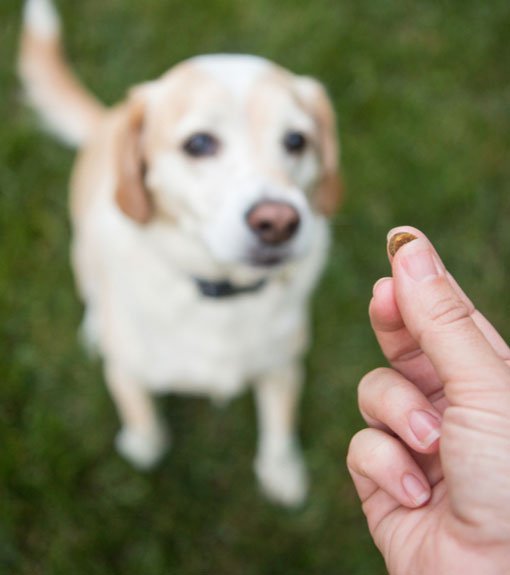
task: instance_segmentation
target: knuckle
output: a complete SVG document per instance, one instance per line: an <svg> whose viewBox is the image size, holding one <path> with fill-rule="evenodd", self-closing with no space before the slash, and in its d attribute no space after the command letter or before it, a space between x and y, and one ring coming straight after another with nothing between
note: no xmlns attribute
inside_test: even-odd
<svg viewBox="0 0 510 575"><path fill-rule="evenodd" d="M358 407L363 410L370 392L371 385L374 380L375 375L378 370L374 370L364 375L359 384L357 389L357 393Z"/></svg>
<svg viewBox="0 0 510 575"><path fill-rule="evenodd" d="M371 470L379 468L396 459L397 456L393 438L392 438L386 434L380 436L379 441L373 443L373 444L366 452L362 464L364 469L368 472Z"/></svg>
<svg viewBox="0 0 510 575"><path fill-rule="evenodd" d="M355 434L351 439L349 445L347 455L347 464L350 469L359 469L359 460L361 455L364 450L363 447L368 430L369 429L362 429Z"/></svg>
<svg viewBox="0 0 510 575"><path fill-rule="evenodd" d="M377 400L378 408L381 413L391 413L395 405L399 402L402 392L401 385L397 382L393 382L393 384L384 387L381 391Z"/></svg>
<svg viewBox="0 0 510 575"><path fill-rule="evenodd" d="M369 431L369 429L367 428L363 428L355 433L352 437L350 441L349 448L349 452L354 451L356 451L360 444L365 442L364 441L365 437Z"/></svg>
<svg viewBox="0 0 510 575"><path fill-rule="evenodd" d="M434 303L429 312L429 317L433 325L442 326L451 326L464 321L470 318L470 311L466 304L456 297L451 296L447 296Z"/></svg>
<svg viewBox="0 0 510 575"><path fill-rule="evenodd" d="M374 383L379 381L388 377L388 373L394 371L390 368L384 367L379 367L367 373L361 380L358 387L358 397L361 395L365 395L369 389L373 386Z"/></svg>
<svg viewBox="0 0 510 575"><path fill-rule="evenodd" d="M421 348L417 347L416 341L413 339L403 344L392 353L387 356L389 361L392 363L400 362L398 363L407 363L412 361L423 353Z"/></svg>
<svg viewBox="0 0 510 575"><path fill-rule="evenodd" d="M361 381L358 388L358 403L361 408L367 405L378 404L383 400L385 401L388 396L392 397L394 388L395 379L397 375L393 369L386 367L380 367L366 374Z"/></svg>
<svg viewBox="0 0 510 575"><path fill-rule="evenodd" d="M395 448L392 438L385 433L381 431L370 429L363 429L355 434L351 440L348 451L347 458L347 464L349 468L366 477L370 477L374 470L395 457Z"/></svg>

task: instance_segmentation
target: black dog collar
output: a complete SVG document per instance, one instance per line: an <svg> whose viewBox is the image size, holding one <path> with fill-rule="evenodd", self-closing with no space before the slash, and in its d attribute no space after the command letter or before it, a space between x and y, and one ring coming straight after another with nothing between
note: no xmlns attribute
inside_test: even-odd
<svg viewBox="0 0 510 575"><path fill-rule="evenodd" d="M254 293L259 291L266 285L267 281L266 279L262 279L252 284L240 286L234 285L230 281L226 280L216 282L194 278L197 286L201 294L206 297L218 299L231 297L243 294Z"/></svg>

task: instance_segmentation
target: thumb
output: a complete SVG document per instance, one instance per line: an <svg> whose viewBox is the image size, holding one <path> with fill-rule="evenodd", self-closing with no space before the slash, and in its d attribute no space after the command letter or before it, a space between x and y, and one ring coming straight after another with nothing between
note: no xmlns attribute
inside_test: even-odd
<svg viewBox="0 0 510 575"><path fill-rule="evenodd" d="M393 258L392 264L395 287L395 297L404 322L408 330L432 364L445 388L445 394L452 405L497 410L508 409L508 398L510 394L510 369L493 348L473 319L474 311L456 284L449 276L440 258L428 240L418 232L416 239L402 246Z"/></svg>

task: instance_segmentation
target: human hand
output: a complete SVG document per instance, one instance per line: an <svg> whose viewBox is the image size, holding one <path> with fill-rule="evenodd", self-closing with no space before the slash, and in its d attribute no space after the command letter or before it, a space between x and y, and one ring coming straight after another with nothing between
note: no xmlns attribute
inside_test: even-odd
<svg viewBox="0 0 510 575"><path fill-rule="evenodd" d="M412 228L400 228L389 235L406 230L417 237L391 257L393 277L380 280L376 283L369 311L372 325L382 350L392 367L376 369L364 377L359 386L359 405L363 416L370 427L357 433L350 444L348 466L361 500L371 533L392 575L510 575L510 350L488 321L477 311L445 268L434 248L421 232Z"/></svg>

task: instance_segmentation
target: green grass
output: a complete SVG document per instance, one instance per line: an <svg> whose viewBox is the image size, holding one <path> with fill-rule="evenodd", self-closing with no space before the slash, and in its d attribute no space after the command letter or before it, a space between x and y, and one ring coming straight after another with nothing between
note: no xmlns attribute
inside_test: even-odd
<svg viewBox="0 0 510 575"><path fill-rule="evenodd" d="M85 82L109 104L121 98L129 85L152 77L191 54L224 51L247 52L267 56L300 73L316 75L329 87L339 115L347 195L343 210L334 221L335 240L329 267L315 299L314 344L308 359L308 383L302 408L301 434L313 482L309 501L302 511L290 512L271 506L259 494L250 469L256 435L252 398L243 396L222 412L199 400L168 398L163 407L176 435L175 448L157 472L138 475L114 453L111 445L118 421L101 379L100 367L87 359L74 336L81 316L68 264L69 229L66 210L66 190L73 154L39 131L32 115L23 108L14 72L20 1L2 0L0 7L0 195L0 572L11 575L162 575L286 575L380 575L385 567L371 541L344 463L349 438L363 424L356 409L356 386L362 375L382 362L366 318L372 283L388 271L383 240L389 227L404 223L418 226L434 239L451 271L508 340L510 299L510 72L510 5L507 0L419 2L392 0L251 0L169 0L60 2L70 55Z"/></svg>

